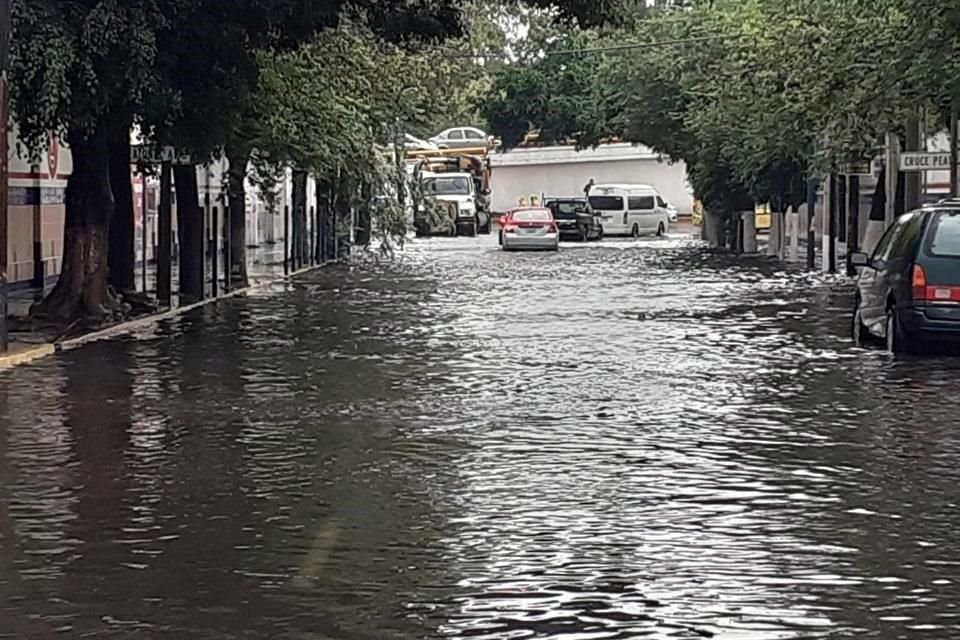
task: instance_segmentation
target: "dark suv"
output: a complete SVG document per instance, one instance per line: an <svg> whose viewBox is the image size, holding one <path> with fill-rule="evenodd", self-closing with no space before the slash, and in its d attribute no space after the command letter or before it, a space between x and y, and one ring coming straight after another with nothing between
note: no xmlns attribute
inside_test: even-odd
<svg viewBox="0 0 960 640"><path fill-rule="evenodd" d="M543 201L543 206L550 209L558 226L561 239L573 239L582 241L603 239L603 230L600 217L595 215L591 210L585 197L546 197Z"/></svg>
<svg viewBox="0 0 960 640"><path fill-rule="evenodd" d="M904 214L886 231L871 256L861 253L851 254L852 265L862 268L858 278L853 324L854 339L859 343L869 334L885 340L888 350L892 352L910 351L926 341L960 340L960 201L947 201Z"/></svg>

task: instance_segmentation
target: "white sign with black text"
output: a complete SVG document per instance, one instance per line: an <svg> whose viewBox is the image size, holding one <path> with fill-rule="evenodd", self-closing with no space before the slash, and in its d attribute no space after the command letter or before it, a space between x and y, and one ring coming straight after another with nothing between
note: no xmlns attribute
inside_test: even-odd
<svg viewBox="0 0 960 640"><path fill-rule="evenodd" d="M950 153L946 152L901 152L900 157L900 171L909 172L944 170L948 171L950 168Z"/></svg>

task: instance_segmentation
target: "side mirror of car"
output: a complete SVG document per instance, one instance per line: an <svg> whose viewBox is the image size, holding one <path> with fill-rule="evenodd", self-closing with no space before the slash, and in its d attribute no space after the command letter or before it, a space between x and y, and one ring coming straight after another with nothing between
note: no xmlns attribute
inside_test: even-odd
<svg viewBox="0 0 960 640"><path fill-rule="evenodd" d="M865 253L860 252L856 252L851 254L850 258L850 262L853 267L865 267L870 265L870 257Z"/></svg>

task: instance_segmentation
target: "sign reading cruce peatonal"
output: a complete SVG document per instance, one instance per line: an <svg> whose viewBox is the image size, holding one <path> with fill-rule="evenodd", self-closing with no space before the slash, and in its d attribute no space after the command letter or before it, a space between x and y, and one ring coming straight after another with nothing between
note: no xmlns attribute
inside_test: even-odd
<svg viewBox="0 0 960 640"><path fill-rule="evenodd" d="M950 152L901 152L900 157L900 171L909 172L944 170L948 171L950 168Z"/></svg>
<svg viewBox="0 0 960 640"><path fill-rule="evenodd" d="M193 164L190 154L177 149L173 146L143 145L131 145L130 150L130 164L155 165L167 162L177 165L189 165Z"/></svg>

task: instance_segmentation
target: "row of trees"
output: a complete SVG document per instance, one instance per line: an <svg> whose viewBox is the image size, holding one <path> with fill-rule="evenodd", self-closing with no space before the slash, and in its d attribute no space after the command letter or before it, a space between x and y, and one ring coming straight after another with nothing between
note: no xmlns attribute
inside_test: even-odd
<svg viewBox="0 0 960 640"><path fill-rule="evenodd" d="M138 129L147 142L183 148L200 164L219 156L228 159L233 256L230 275L241 284L245 279L244 180L251 165L267 191L280 171L292 167L297 187L294 227L305 226L305 176L312 173L318 184L318 207L349 209L356 197L391 179L376 150L393 140L402 128L448 124L476 109L474 97L488 90L491 81L474 56L481 47L496 45L503 32L490 27L504 10L521 11L517 2L434 0L51 0L14 0L11 64L11 107L21 140L30 152L40 152L51 130L69 145L74 167L67 186L64 252L60 280L35 312L62 321L84 318L100 320L121 315L134 285L133 199L129 160L130 131ZM202 231L195 167L173 168L178 194L178 221L182 246L200 246ZM596 19L605 4L577 0L536 0L532 3L562 18ZM202 283L201 251L187 251L181 261L181 287Z"/></svg>
<svg viewBox="0 0 960 640"><path fill-rule="evenodd" d="M804 201L806 177L833 171L849 161L875 157L888 131L906 137L905 123L928 113L937 129L947 125L951 103L959 96L960 4L938 0L689 0L653 13L638 11L602 28L568 30L533 64L515 65L500 74L482 106L483 114L507 144L516 144L529 129L538 129L542 140L568 139L587 146L611 136L646 144L670 158L686 162L694 191L710 212L726 213L752 207L754 202L770 202L778 212Z"/></svg>

